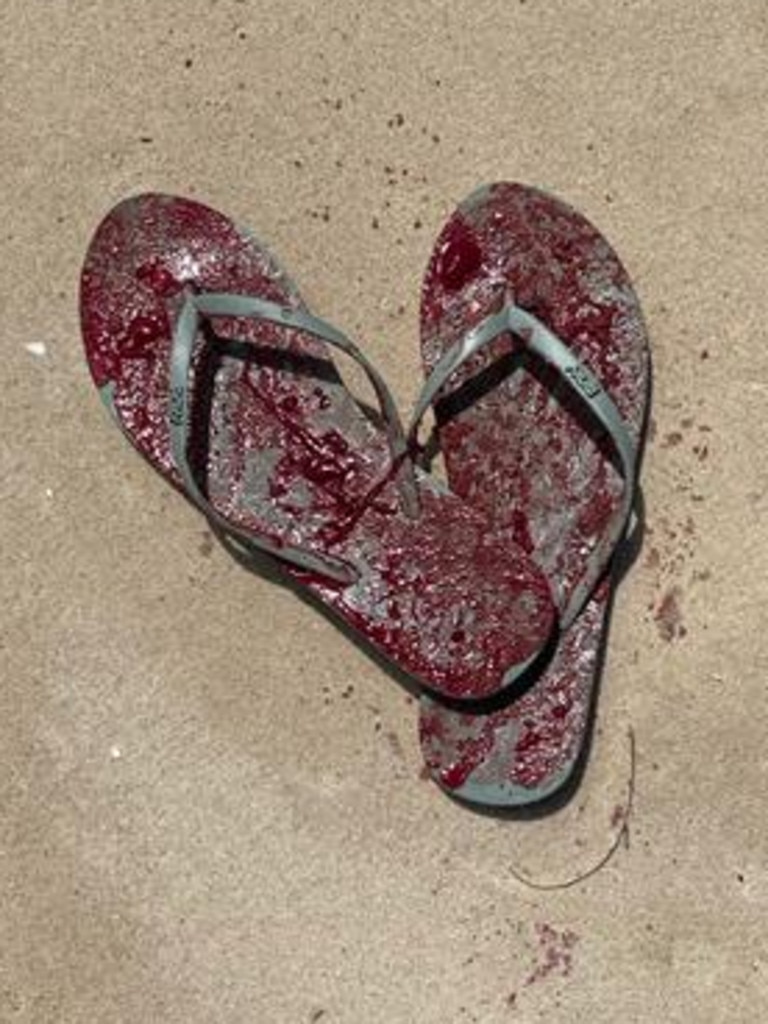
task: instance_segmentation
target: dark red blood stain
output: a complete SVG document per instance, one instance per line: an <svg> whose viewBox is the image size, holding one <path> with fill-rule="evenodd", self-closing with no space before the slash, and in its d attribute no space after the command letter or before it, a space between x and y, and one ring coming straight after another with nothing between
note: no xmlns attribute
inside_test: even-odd
<svg viewBox="0 0 768 1024"><path fill-rule="evenodd" d="M314 484L323 491L339 510L340 516L331 533L335 539L339 530L343 530L345 517L358 515L360 502L349 493L349 479L356 469L356 460L350 452L348 443L335 429L318 436L304 427L296 415L301 410L301 401L295 394L283 397L273 405L273 411L280 418L288 436L285 455L276 466L270 482L271 492L275 497L289 490L291 480L302 478ZM264 389L257 390L249 380L248 387L258 395L260 401L268 405L273 404Z"/></svg>
<svg viewBox="0 0 768 1024"><path fill-rule="evenodd" d="M476 767L483 761L490 751L493 743L493 737L485 733L481 733L478 737L463 742L460 757L452 764L439 772L441 782L446 788L454 790L460 788L467 780Z"/></svg>
<svg viewBox="0 0 768 1024"><path fill-rule="evenodd" d="M564 719L568 714L572 706L572 702L561 704L556 704L552 707L550 712L553 718L560 720Z"/></svg>
<svg viewBox="0 0 768 1024"><path fill-rule="evenodd" d="M325 459L321 456L310 456L299 460L295 456L291 458L290 463L297 476L303 476L308 480L326 491L334 491L342 486L348 471L346 467L330 459ZM339 506L347 504L340 490L336 495Z"/></svg>
<svg viewBox="0 0 768 1024"><path fill-rule="evenodd" d="M324 527L320 532L320 536L324 538L328 544L335 544L351 532L368 509L374 509L381 514L390 515L399 508L397 500L392 504L380 495L391 477L391 471L381 476L377 482L367 488L366 493L356 498L342 493L340 484L331 487L327 483L328 492L336 501L338 512L335 522ZM356 466L350 457L339 463L344 473L343 485L348 488ZM385 578L391 582L394 589L399 589L402 582L395 573L391 576L385 573ZM377 628L373 631L383 639L388 631ZM422 588L420 583L414 588L421 593Z"/></svg>
<svg viewBox="0 0 768 1024"><path fill-rule="evenodd" d="M443 785L447 788L453 790L457 789L464 785L475 766L472 762L462 760L456 762L447 768L440 770L440 778Z"/></svg>
<svg viewBox="0 0 768 1024"><path fill-rule="evenodd" d="M518 755L522 755L530 753L540 746L546 739L545 735L533 728L529 728L521 737L518 741L516 747L516 751Z"/></svg>
<svg viewBox="0 0 768 1024"><path fill-rule="evenodd" d="M682 622L682 615L679 603L680 592L677 587L673 587L665 594L654 613L654 617L658 627L660 635L666 642L672 642L676 637L686 635Z"/></svg>
<svg viewBox="0 0 768 1024"><path fill-rule="evenodd" d="M512 512L511 523L514 540L528 555L534 550L534 542L530 532L528 519L524 512L520 509L516 509Z"/></svg>
<svg viewBox="0 0 768 1024"><path fill-rule="evenodd" d="M183 282L178 280L167 267L157 260L153 260L141 265L136 272L137 279L160 297L168 297L180 291L183 286Z"/></svg>
<svg viewBox="0 0 768 1024"><path fill-rule="evenodd" d="M321 442L324 447L329 451L339 456L344 456L348 454L349 450L349 444L345 438L336 430L331 430L322 435Z"/></svg>
<svg viewBox="0 0 768 1024"><path fill-rule="evenodd" d="M121 349L121 355L131 358L146 358L154 355L156 343L162 338L170 336L170 324L167 316L164 312L147 315L140 315L135 317L128 326L127 337Z"/></svg>
<svg viewBox="0 0 768 1024"><path fill-rule="evenodd" d="M284 396L275 402L263 388L259 389L249 380L248 386L258 397L259 401L270 406L287 431L286 454L276 467L270 485L279 487L293 479L302 478L322 489L340 512L336 524L326 532L329 542L337 541L347 528L347 518L353 525L361 511L359 498L355 498L350 492L350 478L359 467L346 439L335 429L318 436L302 424L300 416L302 405L300 398L294 394Z"/></svg>
<svg viewBox="0 0 768 1024"><path fill-rule="evenodd" d="M578 528L584 537L591 537L602 533L613 511L613 500L611 494L605 490L597 493L581 514L578 521Z"/></svg>
<svg viewBox="0 0 768 1024"><path fill-rule="evenodd" d="M481 268L483 259L481 250L469 228L460 221L455 221L450 227L439 251L437 273L441 284L447 291L457 291Z"/></svg>
<svg viewBox="0 0 768 1024"><path fill-rule="evenodd" d="M280 409L287 413L292 413L296 411L299 406L299 400L298 396L292 394L285 397L280 401Z"/></svg>
<svg viewBox="0 0 768 1024"><path fill-rule="evenodd" d="M317 399L318 408L323 411L331 406L331 398L320 388L316 388L313 393Z"/></svg>
<svg viewBox="0 0 768 1024"><path fill-rule="evenodd" d="M279 499L285 496L289 491L289 489L285 482L281 480L272 478L269 482L269 490L270 496L274 499Z"/></svg>
<svg viewBox="0 0 768 1024"><path fill-rule="evenodd" d="M611 827L617 828L624 823L626 814L624 806L619 804L615 806L611 816Z"/></svg>
<svg viewBox="0 0 768 1024"><path fill-rule="evenodd" d="M141 407L135 407L123 413L121 418L127 430L134 435L141 435L147 428L152 426L152 419L148 410Z"/></svg>

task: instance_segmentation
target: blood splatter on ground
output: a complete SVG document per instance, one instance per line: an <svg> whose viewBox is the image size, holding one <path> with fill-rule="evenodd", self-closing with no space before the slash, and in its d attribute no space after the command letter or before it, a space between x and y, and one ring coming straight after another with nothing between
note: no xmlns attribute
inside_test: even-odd
<svg viewBox="0 0 768 1024"><path fill-rule="evenodd" d="M530 986L552 975L567 977L572 973L573 963L573 951L580 937L570 929L559 931L548 923L540 922L535 925L537 937L536 963L523 984Z"/></svg>

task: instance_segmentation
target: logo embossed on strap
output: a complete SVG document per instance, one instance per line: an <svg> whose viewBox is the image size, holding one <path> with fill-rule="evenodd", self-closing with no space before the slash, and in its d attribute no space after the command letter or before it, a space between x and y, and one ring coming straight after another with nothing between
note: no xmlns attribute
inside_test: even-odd
<svg viewBox="0 0 768 1024"><path fill-rule="evenodd" d="M587 399L592 399L602 392L602 386L595 376L585 367L578 365L574 365L565 368L565 373Z"/></svg>
<svg viewBox="0 0 768 1024"><path fill-rule="evenodd" d="M183 425L185 418L185 388L181 385L176 385L171 389L170 404L170 421L173 426L177 427Z"/></svg>

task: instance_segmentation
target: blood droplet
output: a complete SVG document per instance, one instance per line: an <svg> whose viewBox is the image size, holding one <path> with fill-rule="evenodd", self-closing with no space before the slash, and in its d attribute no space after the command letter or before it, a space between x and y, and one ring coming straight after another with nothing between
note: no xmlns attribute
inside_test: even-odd
<svg viewBox="0 0 768 1024"><path fill-rule="evenodd" d="M456 222L451 228L439 252L438 261L438 273L439 279L444 288L449 291L457 291L480 269L483 259L481 250L469 229L460 222Z"/></svg>
<svg viewBox="0 0 768 1024"><path fill-rule="evenodd" d="M181 290L183 283L176 278L166 266L156 260L150 260L137 268L136 273L137 279L160 297L168 297Z"/></svg>

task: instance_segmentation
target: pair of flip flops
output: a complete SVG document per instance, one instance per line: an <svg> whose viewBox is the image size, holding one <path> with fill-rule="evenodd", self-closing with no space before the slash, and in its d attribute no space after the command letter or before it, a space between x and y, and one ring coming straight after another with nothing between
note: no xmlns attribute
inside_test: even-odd
<svg viewBox="0 0 768 1024"><path fill-rule="evenodd" d="M98 228L86 256L81 285L82 330L90 370L104 402L137 451L202 511L221 540L239 559L276 559L287 574L420 686L420 740L429 772L445 789L474 804L515 806L542 800L564 786L583 752L611 593L611 567L628 526L646 417L650 372L647 342L639 306L626 272L607 241L577 212L541 190L499 183L476 192L455 211L437 240L421 293L421 342L426 381L409 423L404 425L385 381L352 340L308 310L293 282L254 236L199 202L153 194L130 198L113 209ZM425 470L417 431L428 408L433 406L450 489ZM360 364L371 383L379 410L371 411L347 391L332 355L335 350Z"/></svg>

